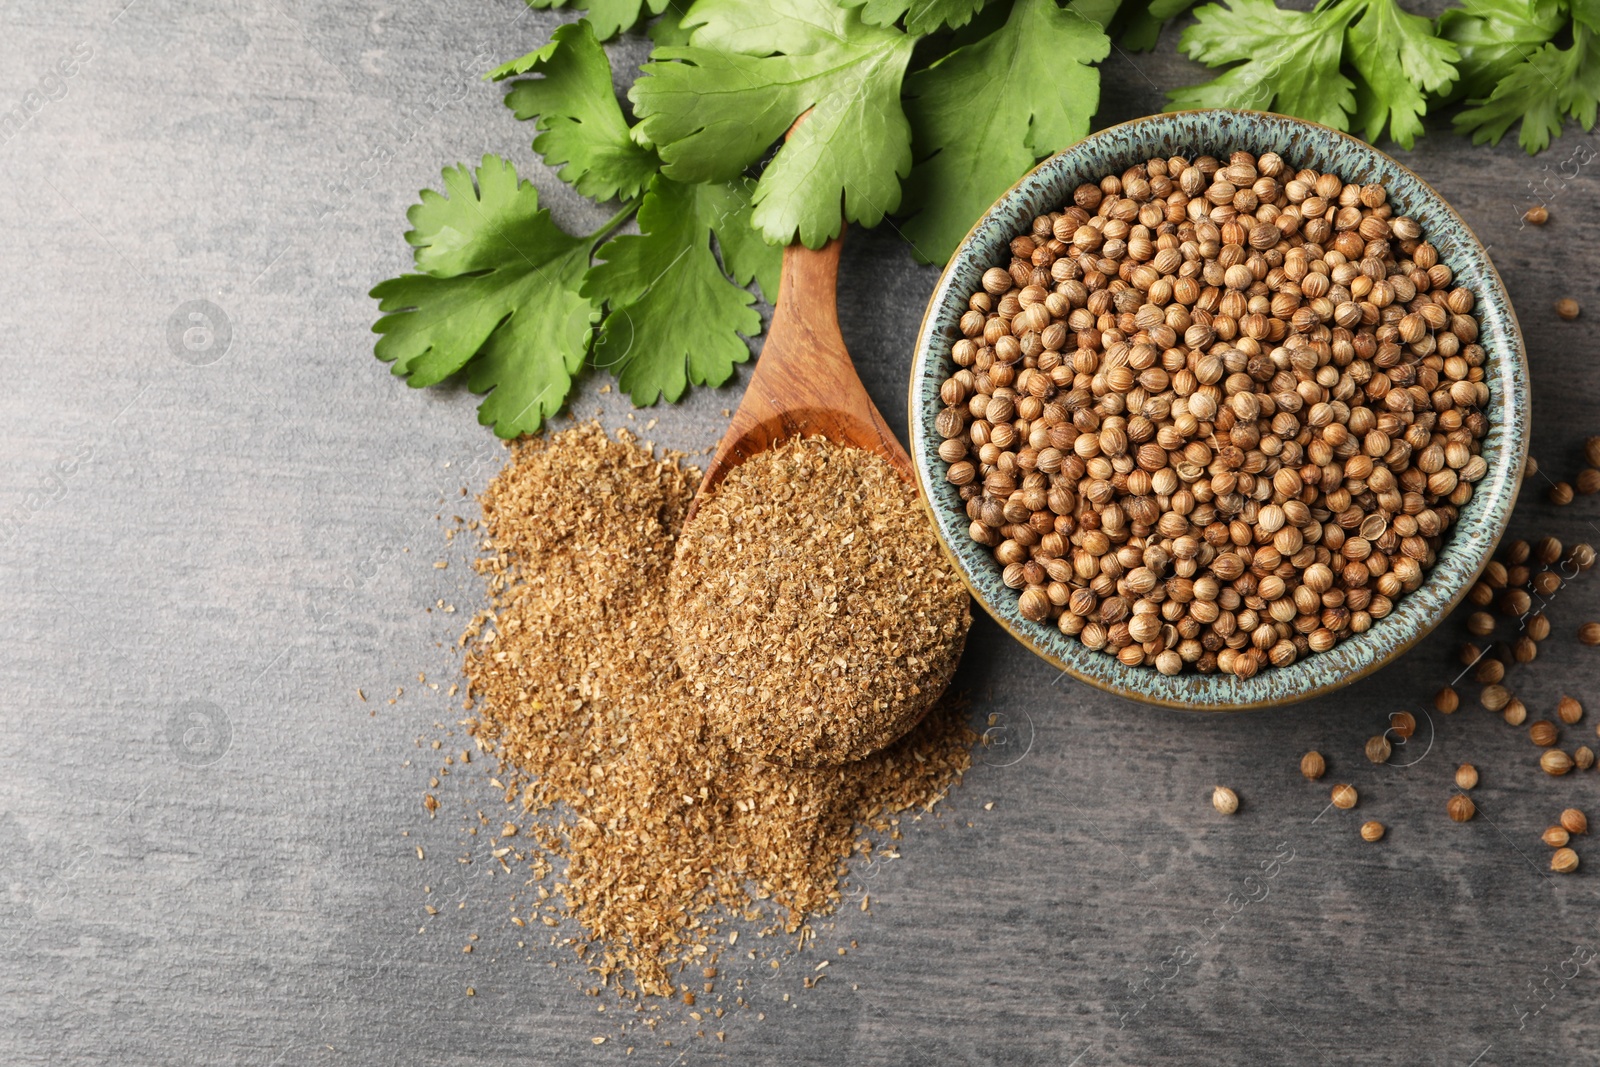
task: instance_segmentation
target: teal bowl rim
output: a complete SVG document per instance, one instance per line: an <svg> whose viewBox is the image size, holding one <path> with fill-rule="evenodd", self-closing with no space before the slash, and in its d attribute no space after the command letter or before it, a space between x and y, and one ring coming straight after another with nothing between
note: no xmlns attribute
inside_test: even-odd
<svg viewBox="0 0 1600 1067"><path fill-rule="evenodd" d="M1425 637L1467 593L1507 528L1522 479L1531 414L1525 346L1508 294L1486 251L1461 216L1424 180L1384 152L1330 127L1273 113L1219 109L1163 113L1112 126L1043 161L1008 190L973 226L941 274L918 331L909 389L909 438L919 486L943 547L979 604L1021 643L1062 671L1103 690L1146 704L1191 710L1237 711L1291 704L1339 689L1383 667ZM938 386L955 368L948 355L967 296L978 288L984 269L1009 262L1009 239L1030 229L1032 218L1069 202L1074 187L1158 155L1220 155L1239 149L1278 152L1293 166L1332 170L1347 181L1382 181L1398 211L1416 219L1460 284L1473 290L1491 397L1482 454L1489 466L1421 587L1398 600L1389 615L1329 650L1242 680L1228 674L1166 676L1148 667L1130 668L1105 653L1091 651L1051 625L1025 621L989 552L970 540L958 490L944 479L933 421L942 407Z"/></svg>

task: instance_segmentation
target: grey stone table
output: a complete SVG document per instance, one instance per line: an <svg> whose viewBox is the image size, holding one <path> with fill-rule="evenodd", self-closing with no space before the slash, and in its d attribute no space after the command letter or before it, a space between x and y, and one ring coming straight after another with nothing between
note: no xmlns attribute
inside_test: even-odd
<svg viewBox="0 0 1600 1067"><path fill-rule="evenodd" d="M826 943L858 942L816 989L800 989L810 966L787 967L720 1023L727 1041L691 1040L681 1017L624 1038L538 938L520 951L505 901L520 879L497 874L464 829L498 802L484 760L456 770L438 819L421 810L436 738L460 746L459 704L415 678L449 685L460 665L452 640L479 597L464 539L447 546L441 530L500 461L465 392L404 390L371 357L369 285L406 267L402 213L442 165L496 151L514 159L570 228L602 217L542 168L481 70L543 42L557 19L507 0L452 4L72 0L60 6L4 0L0 5L0 109L40 90L44 106L0 145L0 547L0 1061L9 1064L447 1064L624 1062L782 1062L794 1064L1573 1063L1600 1058L1594 849L1576 877L1551 877L1539 833L1569 803L1594 808L1596 772L1552 780L1534 770L1534 746L1474 702L1450 719L1420 713L1455 672L1456 619L1393 668L1322 701L1274 713L1203 717L1139 708L1065 680L980 619L958 682L994 741L939 815L908 825L901 858L861 872L877 906L835 917ZM1402 157L1459 207L1491 248L1523 317L1535 378L1535 454L1547 470L1570 477L1600 410L1590 329L1551 314L1558 295L1593 302L1600 262L1592 139L1575 131L1531 161L1512 144L1475 149L1440 127ZM842 326L871 392L900 432L910 340L936 276L886 227L848 237ZM1599 704L1600 654L1575 643L1575 626L1600 612L1600 576L1575 582L1549 607L1557 635L1514 685L1538 718L1566 691ZM1149 112L1197 72L1167 34L1156 53L1107 61L1102 124ZM696 451L714 442L738 384L650 413L659 442ZM1517 530L1600 540L1596 497L1558 511L1529 487ZM1361 743L1402 707L1423 719L1417 740L1386 768L1364 763ZM1479 819L1457 826L1443 812L1460 761L1480 766ZM634 416L591 378L574 410L622 427ZM173 346L194 300L214 306L210 347ZM1328 784L1345 779L1362 790L1356 812L1327 811ZM1244 808L1225 821L1207 803L1214 782L1238 789ZM1330 757L1330 779L1308 785L1295 768L1313 746ZM1537 194L1553 203L1544 231L1519 224ZM1391 827L1375 847L1356 836L1363 817ZM636 63L646 43L635 35L614 52ZM1593 740L1597 708L1566 736Z"/></svg>

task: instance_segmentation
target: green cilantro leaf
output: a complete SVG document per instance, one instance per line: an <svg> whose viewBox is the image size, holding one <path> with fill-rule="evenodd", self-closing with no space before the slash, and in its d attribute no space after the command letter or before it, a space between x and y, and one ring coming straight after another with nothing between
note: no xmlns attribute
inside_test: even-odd
<svg viewBox="0 0 1600 1067"><path fill-rule="evenodd" d="M489 76L497 80L517 74L535 73L542 76L514 81L504 101L520 119L536 119L538 134L531 144L551 166L560 166L559 176L584 195L600 200L636 197L660 165L652 151L634 142L613 88L610 64L587 20L557 27L549 45L495 70Z"/></svg>
<svg viewBox="0 0 1600 1067"><path fill-rule="evenodd" d="M946 261L982 211L1039 159L1084 137L1099 101L1099 72L1091 65L1107 56L1111 43L1098 25L1050 0L1017 0L1001 30L957 50L907 80L907 108L919 157L907 186L908 205L917 210L903 229L919 258L933 262ZM1049 80L1036 76L1040 69L1052 70Z"/></svg>
<svg viewBox="0 0 1600 1067"><path fill-rule="evenodd" d="M841 0L845 7L862 7L862 20L873 26L892 26L904 16L906 32L916 35L925 35L943 27L956 28L966 25L988 0Z"/></svg>
<svg viewBox="0 0 1600 1067"><path fill-rule="evenodd" d="M803 112L811 112L766 167L755 189L753 222L770 243L787 244L796 237L815 248L840 232L841 213L869 227L900 205L900 181L911 167L909 126L900 105L901 82L915 39L895 29L872 27L862 21L859 10L842 8L829 0L700 0L683 20L692 33L690 46L658 48L630 92L643 136L656 146L667 176L682 182L729 181L763 156Z"/></svg>
<svg viewBox="0 0 1600 1067"><path fill-rule="evenodd" d="M650 405L660 397L676 402L690 383L720 385L732 375L734 365L748 360L750 351L738 334L754 337L761 332L761 316L751 307L753 295L728 280L712 252L711 233L719 217L706 215L718 202L700 198L697 188L658 175L652 182L638 213L639 234L617 236L598 249L598 261L583 280L582 295L594 303L605 301L609 308L594 358L597 365L608 367L637 406Z"/></svg>
<svg viewBox="0 0 1600 1067"><path fill-rule="evenodd" d="M1179 48L1192 58L1214 66L1239 63L1212 81L1175 90L1168 95L1173 109L1225 107L1280 111L1342 129L1355 105L1352 82L1339 71L1347 15L1337 9L1302 12L1279 9L1271 0L1226 0L1227 6L1214 2L1196 10L1196 23L1183 33Z"/></svg>
<svg viewBox="0 0 1600 1067"><path fill-rule="evenodd" d="M1197 0L1154 0L1146 5L1123 5L1123 16L1120 33L1120 42L1122 46L1134 51L1148 51L1155 47L1161 29L1166 22L1182 14L1192 6Z"/></svg>
<svg viewBox="0 0 1600 1067"><path fill-rule="evenodd" d="M708 221L716 237L724 269L742 287L754 280L769 303L775 303L778 296L783 247L767 243L752 224L753 207L752 199L756 183L753 179L742 177L726 183L699 183L694 186L697 198L696 209L700 217Z"/></svg>
<svg viewBox="0 0 1600 1067"><path fill-rule="evenodd" d="M480 421L504 438L537 431L545 418L559 410L584 359L599 308L579 292L595 237L575 237L562 231L538 204L537 189L518 178L510 162L488 154L474 173L466 164L443 170L444 194L427 189L407 214L414 228L406 234L420 272L382 281L370 291L384 313L372 329L379 335L375 354L414 387L436 384L467 366L469 388L479 393L492 390L480 406Z"/></svg>
<svg viewBox="0 0 1600 1067"><path fill-rule="evenodd" d="M653 15L657 15L667 8L670 0L525 0L528 7L535 9L556 9L569 7L577 9L586 9L586 14L599 40L609 40L623 30L630 29L639 22L646 8Z"/></svg>
<svg viewBox="0 0 1600 1067"><path fill-rule="evenodd" d="M1460 82L1452 96L1486 98L1507 75L1555 37L1567 23L1562 0L1472 0L1471 7L1448 8L1439 18L1440 35L1454 44L1458 49Z"/></svg>
<svg viewBox="0 0 1600 1067"><path fill-rule="evenodd" d="M1394 0L1354 0L1354 5L1340 5L1339 10L1364 6L1364 10L1348 31L1352 64L1371 93L1365 106L1357 109L1359 131L1369 141L1378 139L1387 123L1391 138L1408 150L1423 130L1421 117L1428 109L1424 93L1443 93L1457 77L1454 65L1460 55L1453 45L1434 36L1430 20L1403 11Z"/></svg>
<svg viewBox="0 0 1600 1067"><path fill-rule="evenodd" d="M1561 131L1564 117L1570 115L1587 131L1593 128L1600 96L1600 34L1582 21L1575 21L1572 45L1564 49L1547 43L1524 62L1517 64L1499 83L1487 99L1470 101L1475 105L1455 116L1456 131L1471 134L1474 143L1498 142L1511 127L1520 121L1519 143L1530 155L1543 150Z"/></svg>

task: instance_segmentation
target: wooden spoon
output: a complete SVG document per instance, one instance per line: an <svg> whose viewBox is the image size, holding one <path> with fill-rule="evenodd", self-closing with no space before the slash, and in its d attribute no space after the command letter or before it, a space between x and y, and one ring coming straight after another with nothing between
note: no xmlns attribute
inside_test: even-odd
<svg viewBox="0 0 1600 1067"><path fill-rule="evenodd" d="M916 483L911 461L866 392L843 341L836 310L837 275L843 232L816 251L795 242L784 249L779 295L766 340L742 400L713 455L690 510L691 516L731 469L756 454L796 436L820 436L832 442L877 453L890 462L908 482Z"/></svg>

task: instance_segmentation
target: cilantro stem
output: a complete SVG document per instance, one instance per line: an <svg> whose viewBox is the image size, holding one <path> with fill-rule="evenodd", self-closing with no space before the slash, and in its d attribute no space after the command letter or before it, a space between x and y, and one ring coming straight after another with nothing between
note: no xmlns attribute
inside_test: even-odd
<svg viewBox="0 0 1600 1067"><path fill-rule="evenodd" d="M586 239L591 242L591 247L598 244L602 238L609 235L611 231L623 223L637 211L642 202L642 197L631 199L624 204L623 208L594 231L588 235Z"/></svg>

